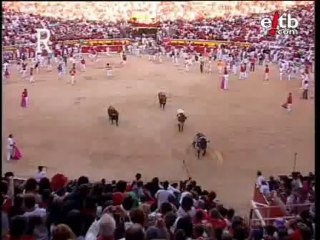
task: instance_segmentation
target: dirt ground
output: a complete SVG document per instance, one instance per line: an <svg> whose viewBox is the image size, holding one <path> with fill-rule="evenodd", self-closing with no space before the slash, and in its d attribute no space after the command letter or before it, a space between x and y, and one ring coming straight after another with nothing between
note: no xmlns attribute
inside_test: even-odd
<svg viewBox="0 0 320 240"><path fill-rule="evenodd" d="M129 56L126 66L120 67L120 57L102 57L98 63L87 62L87 71L77 75L78 82L73 86L66 83L70 75L65 75L63 80L57 80L56 66L51 73L43 69L35 78L36 82L32 85L27 80L22 80L13 66L14 71L9 82L4 84L3 91L3 171L14 171L17 176L25 177L34 176L38 165L47 165L49 177L58 172L63 173L73 179L85 174L95 181L102 178L132 180L136 172L141 172L145 181L157 175L161 179L176 181L187 178L188 173L208 190L215 190L220 200L228 207L233 207L241 213L247 214L253 194L256 172L259 168L265 176L291 173L293 166L294 152L298 153L296 169L304 173L314 170L314 100L301 100L300 77L290 81L280 81L278 72L275 66L271 66L270 82L262 82L264 67L258 66L256 72L250 74L247 80L238 80L238 76L231 74L229 83L230 91L220 91L220 77L215 66L213 74L200 74L198 65L194 65L188 74L180 67L175 66L167 59L161 64L148 61L147 55L141 58ZM208 155L198 160L191 146L192 139L197 132L203 132L210 139ZM15 140L23 155L20 161L6 161L6 139L9 133L13 134ZM178 108L184 109L188 117L183 134L177 131L176 112ZM111 125L107 118L107 108L111 104L120 112L119 126ZM168 93L167 107L164 111L159 108L157 94L161 90ZM30 105L25 109L20 108L20 96L24 88L28 88ZM281 107L290 91L293 92L293 111L289 113ZM107 79L104 67L107 61L114 66L112 79Z"/></svg>

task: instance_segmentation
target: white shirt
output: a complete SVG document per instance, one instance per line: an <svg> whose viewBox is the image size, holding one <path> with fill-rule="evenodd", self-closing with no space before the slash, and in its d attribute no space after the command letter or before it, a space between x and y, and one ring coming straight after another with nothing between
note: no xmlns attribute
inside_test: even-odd
<svg viewBox="0 0 320 240"><path fill-rule="evenodd" d="M7 147L9 150L13 149L14 142L13 138L11 138L9 137L7 141Z"/></svg>
<svg viewBox="0 0 320 240"><path fill-rule="evenodd" d="M261 185L260 188L260 192L265 195L269 194L270 192L269 186L267 185Z"/></svg>
<svg viewBox="0 0 320 240"><path fill-rule="evenodd" d="M46 177L46 172L44 171L40 171L42 172L38 172L35 177L36 181L39 182L40 182L41 179Z"/></svg>
<svg viewBox="0 0 320 240"><path fill-rule="evenodd" d="M174 196L173 192L171 190L167 190L161 189L159 190L158 190L156 194L155 195L155 196L158 201L158 208L160 208L163 202L164 203L169 202L168 200L169 196Z"/></svg>
<svg viewBox="0 0 320 240"><path fill-rule="evenodd" d="M48 231L46 226L43 222L42 224L36 226L34 230L35 235L37 240L48 240ZM38 216L42 218L43 220L46 216L46 209L42 208L40 208L36 207L32 212L26 212L22 215L26 217L33 216Z"/></svg>
<svg viewBox="0 0 320 240"><path fill-rule="evenodd" d="M179 190L175 188L170 185L169 184L168 190L170 190L174 193L180 193L180 190Z"/></svg>
<svg viewBox="0 0 320 240"><path fill-rule="evenodd" d="M179 203L181 204L184 197L188 195L191 196L193 195L189 192L187 190L185 193L184 191L181 195Z"/></svg>
<svg viewBox="0 0 320 240"><path fill-rule="evenodd" d="M262 175L258 177L257 176L256 185L256 186L260 188L261 184L262 181L266 181L264 177Z"/></svg>
<svg viewBox="0 0 320 240"><path fill-rule="evenodd" d="M3 65L4 70L6 70L8 66L8 63L6 61Z"/></svg>

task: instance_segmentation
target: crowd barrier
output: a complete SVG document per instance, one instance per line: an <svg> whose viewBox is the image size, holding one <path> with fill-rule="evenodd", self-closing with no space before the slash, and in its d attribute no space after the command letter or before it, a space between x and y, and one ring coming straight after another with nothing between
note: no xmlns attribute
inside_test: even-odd
<svg viewBox="0 0 320 240"><path fill-rule="evenodd" d="M91 48L94 47L97 52L105 53L108 47L110 52L120 52L123 48L123 47L131 44L133 40L126 38L124 39L88 39L68 40L64 40L56 41L55 43L71 46L81 46L81 53L89 53ZM179 48L187 47L190 50L191 45L195 52L202 53L220 45L227 45L250 46L250 43L241 42L219 41L195 40L173 39L165 39L164 43L168 52L172 47ZM17 56L16 52L18 48L17 46L3 46L2 52L6 59L11 60L16 60ZM25 53L27 58L31 58L35 57L35 53L36 45L29 46L19 47L21 53Z"/></svg>

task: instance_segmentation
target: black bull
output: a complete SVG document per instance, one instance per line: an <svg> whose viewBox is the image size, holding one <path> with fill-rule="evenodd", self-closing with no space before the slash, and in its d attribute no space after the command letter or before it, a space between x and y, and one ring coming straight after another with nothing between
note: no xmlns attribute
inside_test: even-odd
<svg viewBox="0 0 320 240"><path fill-rule="evenodd" d="M111 120L111 123L112 125L114 120L116 122L116 126L118 126L119 114L117 110L113 107L110 106L108 109L108 112L109 120Z"/></svg>
<svg viewBox="0 0 320 240"><path fill-rule="evenodd" d="M197 151L198 160L200 157L200 152L203 151L202 157L203 156L205 156L207 148L207 143L209 142L204 135L200 136L196 136L196 140L192 143L193 146Z"/></svg>
<svg viewBox="0 0 320 240"><path fill-rule="evenodd" d="M159 93L158 94L158 98L160 106L161 107L164 109L165 107L167 98L165 94L161 92Z"/></svg>

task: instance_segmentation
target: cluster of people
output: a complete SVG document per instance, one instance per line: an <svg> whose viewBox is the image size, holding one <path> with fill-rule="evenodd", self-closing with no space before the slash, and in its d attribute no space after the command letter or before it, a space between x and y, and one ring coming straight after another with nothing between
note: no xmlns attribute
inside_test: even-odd
<svg viewBox="0 0 320 240"><path fill-rule="evenodd" d="M314 23L314 5L304 5L280 13L289 13L297 19L299 23L299 32L298 36L294 35L285 36L279 35L276 38L268 36L262 31L260 23L261 19L267 15L263 14L257 14L242 16L238 16L230 18L221 17L217 18L194 21L190 22L184 21L163 22L160 31L160 35L164 37L170 37L178 39L193 39L216 40L236 41L243 42L250 42L259 43L263 41L274 41L283 46L290 47L301 46L309 47L310 44L314 44L314 33L313 29ZM273 16L273 11L268 15Z"/></svg>
<svg viewBox="0 0 320 240"><path fill-rule="evenodd" d="M308 175L304 176L299 172L292 172L291 175L281 175L276 178L271 176L267 180L262 174L260 170L257 173L256 187L269 201L274 202L282 208L284 212L286 212L288 216L299 216L295 219L287 223L290 228L297 229L297 220L305 224L304 229L311 235L313 234L315 227L315 182L315 176L311 171ZM275 222L276 228L283 227L286 221L282 218L277 218Z"/></svg>
<svg viewBox="0 0 320 240"><path fill-rule="evenodd" d="M119 181L113 181L109 184L104 178L99 182L91 182L86 175L72 181L62 174L56 174L50 179L46 177L47 169L43 166L39 166L35 177L24 180L15 179L13 172L8 172L2 177L1 186L2 239L29 239L44 240L48 239L59 240L81 239L92 240L115 240L119 239L130 240L164 239L171 240L185 240L189 239L202 240L240 240L251 239L258 240L267 239L280 240L287 239L312 240L314 228L314 212L306 210L299 212L297 218L289 221L279 218L271 225L263 227L256 223L250 231L247 222L232 209L225 206L218 200L215 192L205 190L191 178L177 183L161 182L156 177L149 182L144 182L141 174L137 173L133 182ZM257 179L257 187L266 191L263 187L266 183L271 191L280 191L285 183L270 177L270 181L266 181L260 172ZM304 189L297 181L301 176L293 178L290 186L293 192L299 192L303 195ZM309 175L308 179L303 181L302 186L306 182L314 182L314 175Z"/></svg>
<svg viewBox="0 0 320 240"><path fill-rule="evenodd" d="M271 4L257 1L253 2L249 1L240 1L210 2L200 1L198 2L124 2L110 3L106 2L100 3L101 2L80 3L76 2L72 3L56 2L24 2L20 3L12 2L8 2L4 3L4 9L12 9L23 12L32 13L39 13L42 15L50 17L63 16L64 18L72 20L84 18L95 21L99 20L104 21L128 20L132 18L136 18L141 21L145 22L158 20L163 21L167 20L184 19L191 21L201 18L212 18L218 16L248 15L248 13L263 13L278 10L283 10L293 6L305 5L307 1L296 1L292 2L278 1ZM83 14L83 9L86 9L86 14Z"/></svg>
<svg viewBox="0 0 320 240"><path fill-rule="evenodd" d="M264 41L273 41L282 46L289 47L309 48L310 45L314 44L314 33L313 29L314 23L314 4L306 4L295 8L291 8L283 13L289 13L299 21L299 32L298 36L294 35L285 36L279 35L275 37L266 36L260 25L260 20L266 15L262 14L256 15L235 16L228 18L223 17L207 18L200 20L194 20L190 21L184 20L161 20L157 35L159 39L167 37L178 39L194 39L217 40L248 42L260 43ZM64 16L60 14L46 17L35 10L32 14L23 13L12 10L17 8L8 8L4 13L4 19L6 23L3 30L3 46L23 44L31 44L36 42L36 28L43 28L45 27L51 31L51 41L90 39L123 38L132 38L132 33L135 27L131 22L117 21L116 22L99 20L91 21L83 17L79 19L58 18L53 16ZM56 8L47 8L53 10ZM273 15L271 11L270 16Z"/></svg>
<svg viewBox="0 0 320 240"><path fill-rule="evenodd" d="M96 183L90 182L87 177L81 176L78 180L70 181L63 174L56 174L51 180L46 177L46 168L39 165L39 170L35 177L21 182L15 180L12 172L6 173L1 182L2 230L2 239L43 239L63 240L72 239L124 239L128 240L161 239L231 239L232 236L240 240L249 236L249 231L243 218L236 215L232 208L227 208L216 199L216 192L208 192L191 179L171 184L167 181L161 182L156 178L149 182L143 182L141 174L136 174L136 178L130 183L123 181L113 181L109 183L104 179Z"/></svg>

